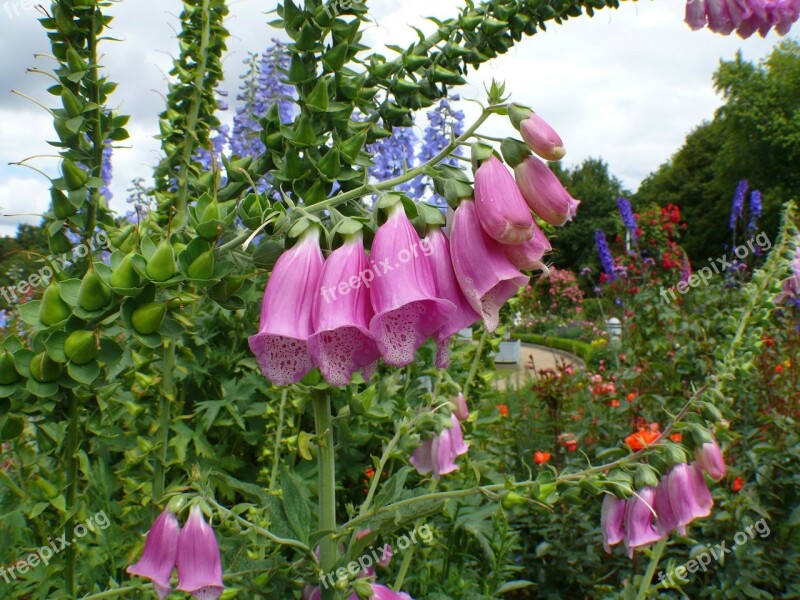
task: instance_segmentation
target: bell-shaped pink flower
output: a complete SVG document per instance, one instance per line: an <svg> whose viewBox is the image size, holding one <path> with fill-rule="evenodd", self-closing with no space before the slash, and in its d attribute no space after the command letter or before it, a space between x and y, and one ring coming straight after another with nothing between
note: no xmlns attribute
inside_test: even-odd
<svg viewBox="0 0 800 600"><path fill-rule="evenodd" d="M180 532L177 550L177 565L179 580L178 590L190 593L195 598L199 600L215 600L222 594L224 587L222 580L222 573L220 551L212 528L207 524L200 508L195 504L191 509L189 517Z"/></svg>
<svg viewBox="0 0 800 600"><path fill-rule="evenodd" d="M459 331L481 320L481 316L474 310L464 295L459 285L453 268L450 249L450 242L440 227L432 227L422 241L430 264L437 297L450 301L455 306L455 310L451 315L448 320L434 335L437 345L436 368L445 368L449 367L449 356L450 338Z"/></svg>
<svg viewBox="0 0 800 600"><path fill-rule="evenodd" d="M529 117L521 121L519 125L519 130L523 139L528 147L536 154L544 159L551 161L558 161L566 154L565 149L561 138L550 125L535 113L531 113Z"/></svg>
<svg viewBox="0 0 800 600"><path fill-rule="evenodd" d="M503 244L502 248L505 254L516 268L522 270L545 270L546 268L542 262L545 253L550 251L552 248L547 238L539 227L534 222L534 233L530 240L519 244Z"/></svg>
<svg viewBox="0 0 800 600"><path fill-rule="evenodd" d="M308 345L308 339L313 334L312 311L316 297L320 292L318 283L324 261L319 245L319 229L313 226L305 232L295 246L280 256L274 267L268 282L262 303L259 331L248 339L250 348L256 357L265 377L277 385L285 385L298 382L315 366Z"/></svg>
<svg viewBox="0 0 800 600"><path fill-rule="evenodd" d="M618 498L612 494L606 494L603 501L601 509L601 526L604 542L604 548L607 553L611 553L611 547L621 542L625 538L624 520L626 509L626 500Z"/></svg>
<svg viewBox="0 0 800 600"><path fill-rule="evenodd" d="M654 506L657 516L656 529L661 537L666 537L672 530L679 529L680 534L685 536L685 527L679 525L672 508L669 496L669 474L667 473L661 479L656 489Z"/></svg>
<svg viewBox="0 0 800 600"><path fill-rule="evenodd" d="M491 156L480 165L474 175L475 203L479 220L485 232L492 238L500 242L510 244L520 243L530 239L533 234L533 218L513 178L506 167L497 157Z"/></svg>
<svg viewBox="0 0 800 600"><path fill-rule="evenodd" d="M140 560L126 569L129 574L146 578L151 580L158 595L161 600L167 597L171 590L171 575L175 567L180 529L178 521L175 515L166 508L153 523L146 537L143 551Z"/></svg>
<svg viewBox="0 0 800 600"><path fill-rule="evenodd" d="M453 402L454 406L453 412L460 421L464 421L468 419L469 415L469 411L467 403L465 397L463 393L459 393L455 400L450 400Z"/></svg>
<svg viewBox="0 0 800 600"><path fill-rule="evenodd" d="M370 321L374 315L369 295L369 285L367 273L369 267L360 232L346 240L343 245L332 252L324 264L319 281L319 293L316 298L312 314L314 333L308 340L308 346L311 354L326 381L333 386L348 386L353 373L374 363L381 355L369 330Z"/></svg>
<svg viewBox="0 0 800 600"><path fill-rule="evenodd" d="M410 595L404 592L396 592L381 584L372 583L374 584L370 584L373 594L370 600L413 600ZM358 594L350 595L350 600L358 600Z"/></svg>
<svg viewBox="0 0 800 600"><path fill-rule="evenodd" d="M376 231L370 254L371 273L375 276L370 288L370 297L375 314L370 323L370 330L386 363L393 366L406 366L414 360L415 352L428 338L447 323L455 308L449 300L438 298L428 258L421 252L420 238L402 208L399 201L390 211L387 221Z"/></svg>
<svg viewBox="0 0 800 600"><path fill-rule="evenodd" d="M628 556L632 557L634 548L648 545L660 539L660 535L654 526L654 513L655 489L651 487L646 487L639 490L636 495L627 501L624 522L625 536L624 541L628 552Z"/></svg>
<svg viewBox="0 0 800 600"><path fill-rule="evenodd" d="M696 518L709 516L713 502L700 467L696 464L689 465L684 462L675 466L669 475L668 483L669 499L676 525L680 532L685 532L685 527Z"/></svg>
<svg viewBox="0 0 800 600"><path fill-rule="evenodd" d="M469 446L463 440L463 435L460 422L455 414L451 414L451 427L443 429L441 433L428 440L423 441L421 445L415 450L410 460L411 463L420 474L425 475L432 472L434 478L438 480L443 475L455 471L459 467L454 462L457 457L467 452Z"/></svg>
<svg viewBox="0 0 800 600"><path fill-rule="evenodd" d="M559 226L572 220L580 203L570 195L546 163L533 156L528 156L515 167L514 171L517 184L527 205L535 214L551 225Z"/></svg>
<svg viewBox="0 0 800 600"><path fill-rule="evenodd" d="M695 456L697 464L715 481L719 481L725 476L727 471L722 452L716 440L713 439L696 449Z"/></svg>
<svg viewBox="0 0 800 600"><path fill-rule="evenodd" d="M460 286L472 308L480 314L488 331L493 332L499 324L499 312L504 303L516 294L520 288L528 283L529 278L515 268L503 252L502 245L489 237L483 230L477 217L475 203L467 200L462 202L456 210L453 219L451 235L451 248L453 267Z"/></svg>

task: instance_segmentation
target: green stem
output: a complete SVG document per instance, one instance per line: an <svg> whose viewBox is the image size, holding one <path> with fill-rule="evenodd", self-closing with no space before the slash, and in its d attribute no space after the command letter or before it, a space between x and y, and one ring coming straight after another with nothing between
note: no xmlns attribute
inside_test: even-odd
<svg viewBox="0 0 800 600"><path fill-rule="evenodd" d="M78 398L74 392L69 392L68 422L66 456L67 460L66 481L66 500L67 518L64 529L64 534L67 540L71 540L74 534L75 524L75 516L77 512L78 470L79 429ZM76 548L74 544L67 547L66 552L66 565L65 580L68 597L73 599L77 597L76 565Z"/></svg>
<svg viewBox="0 0 800 600"><path fill-rule="evenodd" d="M412 560L416 546L412 545L409 549L404 555L402 564L394 584L393 588L396 592L400 590Z"/></svg>
<svg viewBox="0 0 800 600"><path fill-rule="evenodd" d="M464 385L463 390L467 399L469 396L469 390L476 375L479 367L482 355L483 349L488 338L488 331L483 327L481 337L477 346L471 367Z"/></svg>
<svg viewBox="0 0 800 600"><path fill-rule="evenodd" d="M321 532L326 532L320 543L320 564L323 572L328 573L332 571L337 561L337 550L333 534L336 528L335 471L335 454L331 413L331 405L329 396L325 391L313 390L312 399L319 452L318 466L319 476L319 514L318 527ZM330 600L334 598L335 590L324 588L322 592L322 600Z"/></svg>
<svg viewBox="0 0 800 600"><path fill-rule="evenodd" d="M102 112L102 106L100 100L100 95L97 48L97 25L98 9L94 8L92 15L92 23L88 43L89 59L91 64L88 87L93 97L88 99L97 105L91 128L91 134L93 149L93 162L91 174L96 177L100 177L102 166L104 143L101 124ZM97 208L100 200L100 192L98 188L92 188L90 196L90 200L88 204L85 232L86 239L90 238L94 233L96 221Z"/></svg>
<svg viewBox="0 0 800 600"><path fill-rule="evenodd" d="M196 129L201 103L203 99L204 82L208 58L208 48L210 40L211 17L209 13L209 0L203 0L201 8L203 23L194 80L194 88L196 92L193 97L187 116L185 137L181 159L181 169L179 175L179 187L176 200L176 205L179 215L184 212L187 204L189 167L191 163L191 158L197 146L196 142L197 138Z"/></svg>
<svg viewBox="0 0 800 600"><path fill-rule="evenodd" d="M157 436L157 456L154 464L152 494L154 509L162 501L165 488L165 480L169 439L169 434L171 423L171 408L175 395L173 376L175 364L175 344L167 340L163 352L163 368L160 394L159 399L159 418Z"/></svg>
<svg viewBox="0 0 800 600"><path fill-rule="evenodd" d="M288 388L285 388L281 395L281 401L279 410L278 425L275 437L273 463L268 490L273 491L277 480L278 471L280 460L280 447L282 436L282 430L284 421L285 407L288 396Z"/></svg>
<svg viewBox="0 0 800 600"><path fill-rule="evenodd" d="M650 584L667 542L667 537L665 536L658 541L651 553L651 559L643 579L640 585L636 600L646 600L650 589Z"/></svg>

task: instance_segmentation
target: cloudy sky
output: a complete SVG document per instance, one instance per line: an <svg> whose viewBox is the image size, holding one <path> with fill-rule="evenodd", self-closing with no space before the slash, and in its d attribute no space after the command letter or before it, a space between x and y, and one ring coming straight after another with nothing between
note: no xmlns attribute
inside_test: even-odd
<svg viewBox="0 0 800 600"><path fill-rule="evenodd" d="M459 90L464 98L484 99L483 85L493 78L505 81L513 100L532 106L560 132L567 148L566 164L573 165L590 156L600 156L608 162L612 172L631 189L675 151L692 128L712 115L721 102L712 89L711 76L721 59L731 59L739 49L750 60L763 58L780 38L771 32L766 40L756 37L746 40L716 35L707 31L691 32L683 22L683 3L679 0L624 2L618 11L602 10L593 18L579 18L523 41L508 54L470 74L469 84ZM52 60L34 55L48 52L48 45L31 0L0 0L0 117L0 235L12 234L18 222L38 223L49 201L49 180L29 168L7 165L34 155L52 155L29 160L28 164L54 176L58 165L47 139L55 139L49 115L34 103L10 92L14 89L49 106L60 104L44 91L52 81L40 74L26 74L26 68L52 69ZM112 80L120 83L111 100L122 113L131 115L130 140L114 152L113 208L125 212L126 190L135 176L148 178L159 157L158 143L154 138L166 88L165 74L176 51L175 28L181 3L174 0L124 0L110 9L115 18L111 36L124 41L106 43L102 62ZM406 44L416 37L409 24L433 29L424 16L450 17L462 3L456 0L368 0L373 23L366 31L366 43L377 50L385 43ZM267 25L277 0L238 0L231 3L229 52L225 60L227 79L223 87L229 90L233 101L248 51L261 52L278 33ZM506 121L498 118L487 126L487 134L509 132ZM469 120L477 112L467 103L463 103Z"/></svg>

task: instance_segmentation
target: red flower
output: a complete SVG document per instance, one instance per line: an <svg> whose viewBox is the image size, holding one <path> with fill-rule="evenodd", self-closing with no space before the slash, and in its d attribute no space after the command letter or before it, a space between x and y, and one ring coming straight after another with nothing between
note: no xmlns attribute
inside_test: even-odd
<svg viewBox="0 0 800 600"><path fill-rule="evenodd" d="M620 406L620 404L619 400L615 399L613 399L609 402L609 406L613 408L616 408Z"/></svg>
<svg viewBox="0 0 800 600"><path fill-rule="evenodd" d="M543 464L550 460L551 454L547 452L536 451L533 455L533 459L536 464L539 465Z"/></svg>
<svg viewBox="0 0 800 600"><path fill-rule="evenodd" d="M783 371L783 365L779 364L777 364L774 370L776 374L781 374Z"/></svg>
<svg viewBox="0 0 800 600"><path fill-rule="evenodd" d="M632 402L637 398L637 394L633 392L631 392L627 394L626 399L628 402Z"/></svg>
<svg viewBox="0 0 800 600"><path fill-rule="evenodd" d="M647 429L642 429L637 432L631 434L623 441L634 451L638 451L648 446L657 439L660 435L658 431L654 431Z"/></svg>
<svg viewBox="0 0 800 600"><path fill-rule="evenodd" d="M669 438L673 441L679 443L682 441L682 434L680 433L674 433L669 436Z"/></svg>
<svg viewBox="0 0 800 600"><path fill-rule="evenodd" d="M564 447L570 452L575 452L577 449L577 441L573 440L571 440L564 443Z"/></svg>
<svg viewBox="0 0 800 600"><path fill-rule="evenodd" d="M368 479L370 479L374 476L375 472L375 470L371 467L369 467L365 470L365 474Z"/></svg>
<svg viewBox="0 0 800 600"><path fill-rule="evenodd" d="M743 485L743 480L740 476L736 476L732 484L731 488L733 492L738 492L742 489Z"/></svg>
<svg viewBox="0 0 800 600"><path fill-rule="evenodd" d="M507 417L509 414L508 408L506 404L499 404L495 406L499 411L502 417Z"/></svg>
<svg viewBox="0 0 800 600"><path fill-rule="evenodd" d="M765 346L770 347L771 347L775 346L775 342L774 339L766 335L762 335L761 339Z"/></svg>

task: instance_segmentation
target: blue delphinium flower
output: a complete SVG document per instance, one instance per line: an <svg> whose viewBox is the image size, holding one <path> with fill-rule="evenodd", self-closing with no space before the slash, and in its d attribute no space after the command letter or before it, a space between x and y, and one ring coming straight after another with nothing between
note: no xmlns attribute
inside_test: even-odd
<svg viewBox="0 0 800 600"><path fill-rule="evenodd" d="M381 139L369 145L366 149L370 152L374 164L369 169L370 175L380 182L396 177L404 172L404 166L409 169L415 166L414 152L418 137L412 127L395 127L390 137ZM397 187L402 191L410 191L411 182L407 182Z"/></svg>
<svg viewBox="0 0 800 600"><path fill-rule="evenodd" d="M104 146L103 151L101 167L101 177L104 183L100 190L101 194L105 196L107 200L112 200L113 195L109 187L112 180L112 176L113 172L111 158L112 160L113 149L110 140L107 140Z"/></svg>
<svg viewBox="0 0 800 600"><path fill-rule="evenodd" d="M748 184L746 180L742 179L737 186L733 199L729 225L731 230L735 230L738 220L741 219L743 211L746 193L748 189Z"/></svg>
<svg viewBox="0 0 800 600"><path fill-rule="evenodd" d="M610 281L614 281L616 277L614 261L610 249L609 249L606 237L602 230L596 230L595 235L595 243L603 270L608 277Z"/></svg>
<svg viewBox="0 0 800 600"><path fill-rule="evenodd" d="M0 330L5 330L7 326L7 313L6 309L1 309L0 312Z"/></svg>
<svg viewBox="0 0 800 600"><path fill-rule="evenodd" d="M749 232L754 232L757 228L759 219L761 215L763 206L762 203L762 193L758 190L753 190L750 195L749 210L749 220L747 228Z"/></svg>
<svg viewBox="0 0 800 600"><path fill-rule="evenodd" d="M632 241L635 241L637 237L637 231L638 225L629 200L624 197L619 197L617 202L619 211L623 224L630 233Z"/></svg>

